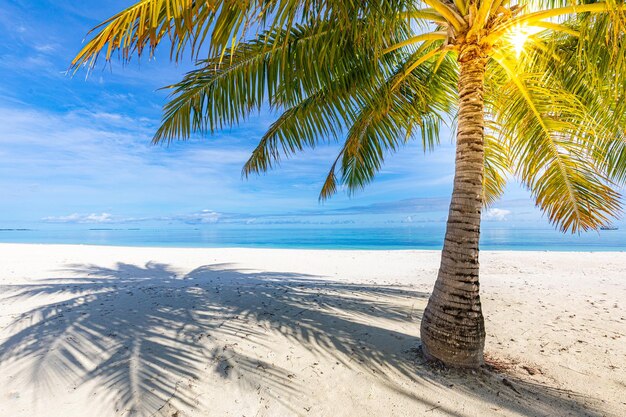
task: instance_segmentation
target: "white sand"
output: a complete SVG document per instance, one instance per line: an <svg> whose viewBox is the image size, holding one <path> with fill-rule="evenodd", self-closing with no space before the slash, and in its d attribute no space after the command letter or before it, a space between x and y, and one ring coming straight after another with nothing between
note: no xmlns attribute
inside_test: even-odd
<svg viewBox="0 0 626 417"><path fill-rule="evenodd" d="M509 367L503 374L488 370L469 375L424 364L418 353L420 317L436 275L439 253L428 251L343 251L133 248L82 246L1 244L0 249L0 415L13 417L94 416L400 416L563 416L626 415L626 253L485 252L481 253L483 303L488 336L486 352L497 362Z"/></svg>

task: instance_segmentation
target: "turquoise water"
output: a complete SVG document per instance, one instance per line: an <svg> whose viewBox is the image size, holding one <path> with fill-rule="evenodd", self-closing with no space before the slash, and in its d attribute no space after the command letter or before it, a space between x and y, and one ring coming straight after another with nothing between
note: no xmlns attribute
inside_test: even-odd
<svg viewBox="0 0 626 417"><path fill-rule="evenodd" d="M6 229L0 230L0 242L15 243L39 243L175 247L240 247L285 248L354 249L441 249L444 235L444 224L420 226L360 227L315 226L299 227L256 226L246 227L205 226L201 227L162 228L60 229L34 229L22 230ZM481 236L481 248L485 250L547 250L570 251L626 251L626 230L591 232L578 235L565 235L552 229L504 228L487 225L483 229Z"/></svg>

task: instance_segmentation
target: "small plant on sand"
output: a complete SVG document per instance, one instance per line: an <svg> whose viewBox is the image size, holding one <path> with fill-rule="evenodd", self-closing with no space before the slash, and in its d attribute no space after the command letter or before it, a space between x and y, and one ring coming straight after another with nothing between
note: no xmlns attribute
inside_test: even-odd
<svg viewBox="0 0 626 417"><path fill-rule="evenodd" d="M485 335L479 292L479 241L481 209L501 196L507 179L515 175L531 192L537 204L562 231L590 230L607 224L621 207L617 190L626 178L626 143L624 135L626 96L626 64L625 43L626 7L621 1L495 0L263 0L143 0L101 23L72 63L74 67L93 65L101 52L108 61L117 50L124 61L134 55L151 54L163 39L171 40L171 59L178 61L186 51L197 58L197 68L174 85L154 142L189 138L193 132L209 133L238 123L265 105L282 113L265 134L243 169L245 176L275 167L280 158L327 141L343 142L343 147L331 166L320 195L323 200L333 194L341 183L350 191L364 187L381 167L385 157L410 140L420 140L426 150L436 146L441 123L456 121L456 171L439 274L422 320L421 335L425 355L455 367L476 367L482 364Z"/></svg>

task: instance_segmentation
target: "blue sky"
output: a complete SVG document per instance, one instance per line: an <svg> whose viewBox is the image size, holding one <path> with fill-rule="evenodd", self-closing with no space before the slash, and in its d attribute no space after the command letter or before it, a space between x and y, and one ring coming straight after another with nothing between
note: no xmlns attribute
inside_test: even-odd
<svg viewBox="0 0 626 417"><path fill-rule="evenodd" d="M264 112L236 128L212 136L166 146L151 146L150 139L159 122L161 107L167 97L159 88L177 81L192 65L190 60L177 65L169 62L167 52L159 53L153 61L145 59L123 66L115 62L108 66L100 63L86 80L84 71L71 78L64 73L89 29L132 2L128 1L13 0L0 7L0 24L4 38L0 45L0 221L0 228L51 225L135 224L168 225L231 223L351 223L358 224L440 222L445 219L453 175L454 152L450 132L444 130L439 148L426 156L415 143L391 156L373 184L350 198L343 191L323 204L317 203L318 192L337 150L335 145L323 146L283 162L280 168L265 175L241 180L240 169L254 146L276 115ZM486 221L497 221L504 225L529 224L548 226L547 222L534 207L527 192L513 183L504 199L485 215Z"/></svg>

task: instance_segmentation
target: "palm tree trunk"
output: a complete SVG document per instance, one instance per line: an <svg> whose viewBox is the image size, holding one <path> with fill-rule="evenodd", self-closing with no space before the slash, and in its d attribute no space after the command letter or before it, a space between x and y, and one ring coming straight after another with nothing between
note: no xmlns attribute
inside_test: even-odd
<svg viewBox="0 0 626 417"><path fill-rule="evenodd" d="M427 359L437 359L450 366L456 367L475 368L483 364L483 352L485 340L485 333L479 293L479 242L482 200L482 186L484 166L484 112L483 89L486 60L480 50L467 48L462 50L459 58L460 72L458 88L460 101L459 108L454 185L440 267L435 286L424 313L421 325L422 350Z"/></svg>

